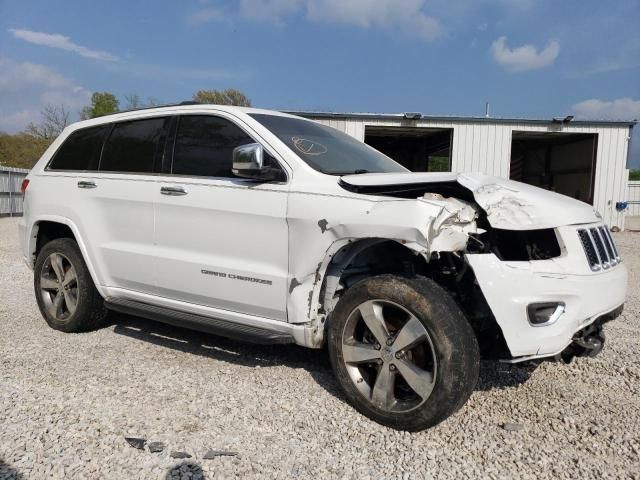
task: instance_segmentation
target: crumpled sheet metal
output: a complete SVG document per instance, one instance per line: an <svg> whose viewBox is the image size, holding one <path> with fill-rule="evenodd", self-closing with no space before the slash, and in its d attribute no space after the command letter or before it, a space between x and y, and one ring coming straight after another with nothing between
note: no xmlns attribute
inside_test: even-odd
<svg viewBox="0 0 640 480"><path fill-rule="evenodd" d="M348 243L362 239L375 238L395 240L428 259L433 252L463 250L468 240L468 233L478 232L475 220L478 214L471 204L454 198L446 198L432 193L418 199L402 199L363 201L358 203L342 202L331 197L324 197L310 208L308 203L298 211L296 203L292 202L289 214L290 237L297 240L291 244L289 263L292 274L288 307L289 321L293 323L304 323L315 320L324 275L333 255ZM315 252L325 252L322 262ZM326 212L332 212L336 214L328 217ZM318 216L313 212L317 208Z"/></svg>

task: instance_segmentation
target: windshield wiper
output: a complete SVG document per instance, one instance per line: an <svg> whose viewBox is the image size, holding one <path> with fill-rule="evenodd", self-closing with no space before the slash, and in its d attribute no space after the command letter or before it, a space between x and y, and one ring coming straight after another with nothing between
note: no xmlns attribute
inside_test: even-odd
<svg viewBox="0 0 640 480"><path fill-rule="evenodd" d="M373 173L368 170L364 169L355 169L357 170L345 171L339 171L323 172L332 175L336 175L340 176L345 175L360 174Z"/></svg>

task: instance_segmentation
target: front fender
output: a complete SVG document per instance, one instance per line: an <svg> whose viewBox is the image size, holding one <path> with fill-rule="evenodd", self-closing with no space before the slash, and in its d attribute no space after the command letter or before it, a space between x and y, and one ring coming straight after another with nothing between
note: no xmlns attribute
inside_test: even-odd
<svg viewBox="0 0 640 480"><path fill-rule="evenodd" d="M293 323L307 323L320 321L318 311L321 304L321 291L328 266L336 253L349 243L367 241L396 241L428 260L433 252L458 251L465 248L469 233L476 232L476 211L469 203L435 194L427 194L417 199L392 199L387 197L361 196L349 198L331 195L316 195L298 192L290 194L288 219L289 231L289 291L287 307L288 322Z"/></svg>

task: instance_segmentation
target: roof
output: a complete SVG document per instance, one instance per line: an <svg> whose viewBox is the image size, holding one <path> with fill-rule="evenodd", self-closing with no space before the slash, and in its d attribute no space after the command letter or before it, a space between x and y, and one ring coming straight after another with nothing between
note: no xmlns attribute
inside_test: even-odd
<svg viewBox="0 0 640 480"><path fill-rule="evenodd" d="M549 125L562 123L562 120L543 119L509 118L489 117L433 115L426 115L418 114L419 118L409 118L405 115L412 116L417 115L412 112L410 114L400 113L380 113L346 112L348 113L334 112L304 111L284 111L287 113L313 119L365 119L396 120L417 121L422 120L438 122L467 122L490 123L519 124L540 124ZM598 125L613 126L625 126L632 127L637 123L636 119L632 120L572 120L564 124L597 126Z"/></svg>
<svg viewBox="0 0 640 480"><path fill-rule="evenodd" d="M231 106L225 105L190 103L175 104L146 107L118 112L89 119L73 123L69 126L72 130L114 122L139 118L149 117L162 114L183 114L191 112L200 112L208 110L227 112L231 113L236 112L248 114L268 114L286 116L290 116L287 113L250 107Z"/></svg>

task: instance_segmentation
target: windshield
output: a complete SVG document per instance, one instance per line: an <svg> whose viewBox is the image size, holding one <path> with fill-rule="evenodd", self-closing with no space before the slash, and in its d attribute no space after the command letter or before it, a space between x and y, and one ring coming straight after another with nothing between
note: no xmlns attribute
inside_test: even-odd
<svg viewBox="0 0 640 480"><path fill-rule="evenodd" d="M249 114L268 129L289 147L301 159L315 169L324 173L335 175L365 173L380 173L407 172L405 168L380 152L348 135L337 130L311 121L296 118L265 114Z"/></svg>

